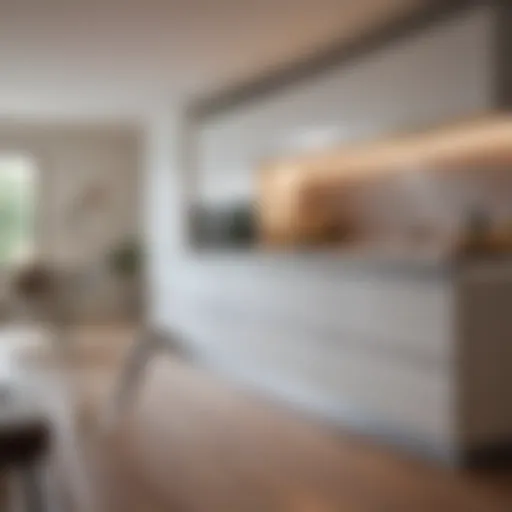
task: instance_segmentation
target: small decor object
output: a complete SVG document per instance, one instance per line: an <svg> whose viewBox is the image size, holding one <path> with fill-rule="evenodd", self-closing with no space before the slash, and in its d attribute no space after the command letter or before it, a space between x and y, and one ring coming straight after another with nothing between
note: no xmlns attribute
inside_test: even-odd
<svg viewBox="0 0 512 512"><path fill-rule="evenodd" d="M139 242L134 239L128 239L116 247L109 255L107 261L107 266L117 279L118 283L122 288L123 292L125 312L133 318L141 314L143 309L142 301L141 282L141 277L143 261L143 253Z"/></svg>
<svg viewBox="0 0 512 512"><path fill-rule="evenodd" d="M482 208L475 208L469 212L463 231L461 243L459 247L459 251L463 256L484 255L489 255L498 254L506 248L500 242L499 237L491 218L487 211Z"/></svg>
<svg viewBox="0 0 512 512"><path fill-rule="evenodd" d="M106 190L98 184L92 184L85 188L73 201L69 207L69 213L67 217L70 227L74 230L78 229L82 230L90 224L93 214L104 213L105 209L108 204L108 195Z"/></svg>
<svg viewBox="0 0 512 512"><path fill-rule="evenodd" d="M492 223L490 217L484 208L474 208L469 214L468 219L467 228L469 236L474 239L484 239L490 235L492 228Z"/></svg>
<svg viewBox="0 0 512 512"><path fill-rule="evenodd" d="M16 291L25 298L33 300L35 299L46 298L51 293L55 286L55 282L53 274L51 270L40 264L34 264L22 269L15 278L14 285Z"/></svg>
<svg viewBox="0 0 512 512"><path fill-rule="evenodd" d="M250 205L243 204L233 207L227 216L227 228L229 241L234 245L241 246L247 246L251 245L255 237L255 225L253 207Z"/></svg>
<svg viewBox="0 0 512 512"><path fill-rule="evenodd" d="M196 245L201 248L245 248L253 245L256 237L256 222L253 204L244 202L235 204L225 205L200 205L195 207L192 211L192 221Z"/></svg>
<svg viewBox="0 0 512 512"><path fill-rule="evenodd" d="M115 274L123 280L130 280L138 276L142 265L142 252L139 243L135 240L131 239L121 243L120 245L113 250L109 257L109 267L112 271Z"/></svg>

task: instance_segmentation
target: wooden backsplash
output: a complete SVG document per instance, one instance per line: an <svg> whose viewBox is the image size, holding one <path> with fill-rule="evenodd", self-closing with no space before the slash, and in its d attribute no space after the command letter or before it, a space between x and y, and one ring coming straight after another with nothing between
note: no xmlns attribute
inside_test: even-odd
<svg viewBox="0 0 512 512"><path fill-rule="evenodd" d="M483 168L467 166L462 169L435 169L403 172L375 179L347 184L314 185L298 180L286 190L277 191L275 195L282 194L282 201L275 198L267 204L273 204L274 213L272 218L265 213L265 201L259 206L263 216L263 239L266 244L275 245L313 244L323 242L339 242L357 239L386 239L428 236L442 240L449 240L457 236L474 208L485 211L496 225L512 222L512 167ZM280 217L274 211L281 212Z"/></svg>
<svg viewBox="0 0 512 512"><path fill-rule="evenodd" d="M294 243L299 244L321 241L339 241L356 238L387 238L425 235L428 231L431 236L450 239L460 233L461 227L475 209L483 212L497 225L512 220L512 117L502 114L446 125L424 132L401 135L367 143L358 144L277 162L262 174L260 200L262 234L265 241L272 244Z"/></svg>

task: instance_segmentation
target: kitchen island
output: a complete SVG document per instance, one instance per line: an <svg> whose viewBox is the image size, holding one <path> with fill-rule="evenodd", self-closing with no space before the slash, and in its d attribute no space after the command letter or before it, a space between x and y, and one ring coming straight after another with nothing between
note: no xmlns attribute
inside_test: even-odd
<svg viewBox="0 0 512 512"><path fill-rule="evenodd" d="M174 305L169 325L185 342L196 358L237 381L359 432L366 433L395 446L452 464L476 464L503 454L512 436L512 402L509 397L512 386L512 313L512 267L507 260L462 259L441 255L382 255L331 251L296 254L262 253L204 253L188 259L172 283L181 300Z"/></svg>

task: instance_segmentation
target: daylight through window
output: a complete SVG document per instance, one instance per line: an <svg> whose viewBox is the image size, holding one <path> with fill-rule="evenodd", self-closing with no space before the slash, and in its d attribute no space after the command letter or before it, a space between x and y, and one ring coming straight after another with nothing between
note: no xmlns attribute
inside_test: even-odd
<svg viewBox="0 0 512 512"><path fill-rule="evenodd" d="M0 266L19 264L30 259L33 255L35 248L35 239L36 167L32 159L23 155L0 155Z"/></svg>

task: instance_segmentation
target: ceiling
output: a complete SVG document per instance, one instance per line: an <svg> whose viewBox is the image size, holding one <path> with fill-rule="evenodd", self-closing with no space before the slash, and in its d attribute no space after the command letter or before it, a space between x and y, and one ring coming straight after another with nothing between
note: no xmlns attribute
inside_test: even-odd
<svg viewBox="0 0 512 512"><path fill-rule="evenodd" d="M3 0L0 4L0 118L136 119L148 109L164 102L171 105L217 91L320 48L341 37L351 38L377 24L417 6L424 0L89 0Z"/></svg>

